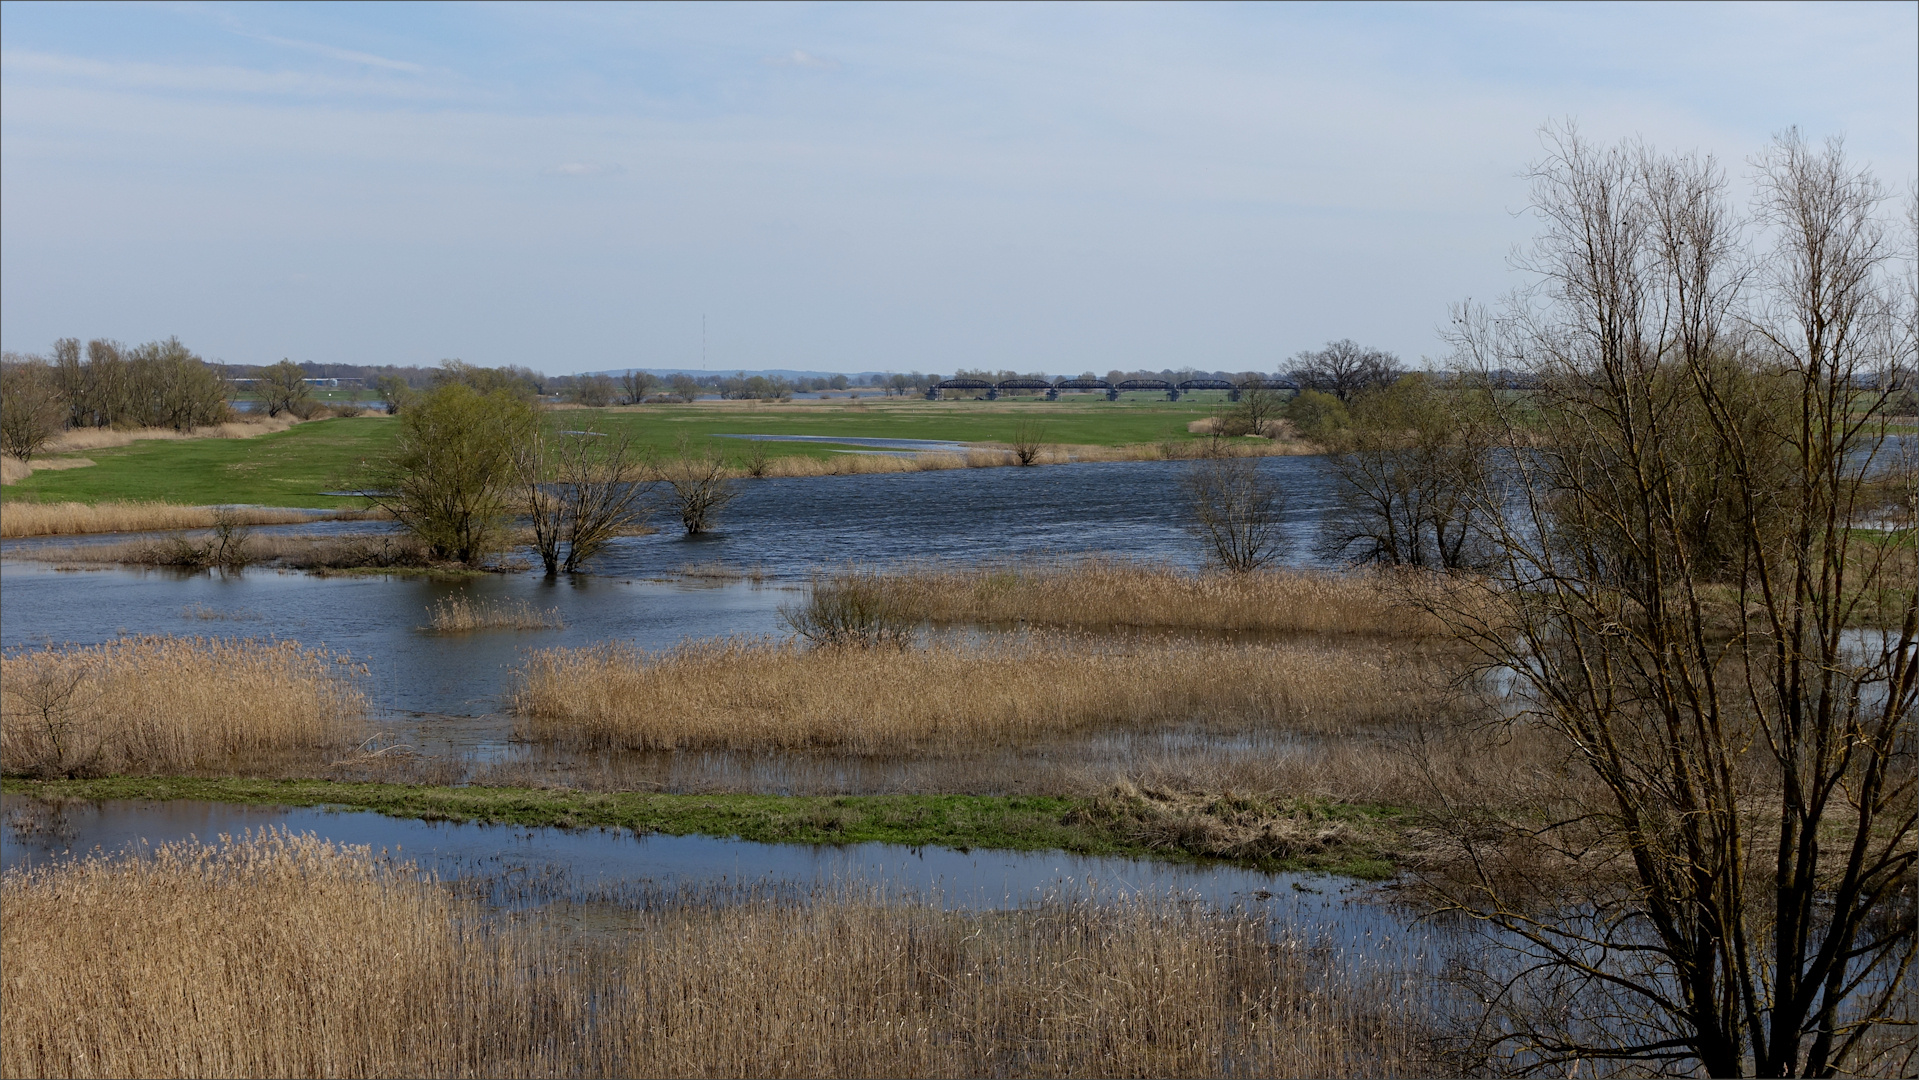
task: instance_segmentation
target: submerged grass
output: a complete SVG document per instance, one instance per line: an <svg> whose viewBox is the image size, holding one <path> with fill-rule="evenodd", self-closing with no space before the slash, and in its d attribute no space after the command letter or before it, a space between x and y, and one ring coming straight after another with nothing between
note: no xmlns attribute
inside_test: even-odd
<svg viewBox="0 0 1919 1080"><path fill-rule="evenodd" d="M1046 850L1178 860L1220 859L1268 870L1312 870L1364 878L1387 877L1411 849L1413 812L1400 807L1238 794L1180 795L1128 786L1094 797L937 795L797 796L740 794L672 795L638 792L590 792L532 788L459 787L297 780L167 777L116 777L90 780L6 780L4 791L49 799L187 799L259 805L347 807L403 818L569 828L610 827L646 834L729 836L764 843L936 845L955 849Z"/></svg>
<svg viewBox="0 0 1919 1080"><path fill-rule="evenodd" d="M566 625L557 608L541 609L524 600L474 600L462 593L439 600L430 610L430 630L441 633L460 633L491 630L561 629Z"/></svg>
<svg viewBox="0 0 1919 1080"><path fill-rule="evenodd" d="M1432 1008L1404 990L1405 957L1388 945L1336 946L1251 914L1163 900L1103 902L1054 898L1011 912L947 912L930 903L843 894L814 896L804 903L689 897L609 913L619 933L582 933L536 917L493 913L367 851L274 831L222 845L170 844L147 859L86 859L4 876L0 893L9 916L0 928L0 1073L9 1076L435 1075L880 1076L903 1075L1389 1075L1419 1070L1417 1038Z"/></svg>
<svg viewBox="0 0 1919 1080"><path fill-rule="evenodd" d="M940 643L921 649L802 648L786 641L737 638L700 641L657 653L615 644L534 652L515 673L508 699L518 738L563 746L620 749L838 750L866 754L896 754L935 746L1027 743L1102 727L1214 725L1329 735L1413 719L1432 706L1430 694L1395 674L1396 657L1384 649L1366 653L1318 646L1153 640L1120 643L1034 634L1018 640L978 645Z"/></svg>
<svg viewBox="0 0 1919 1080"><path fill-rule="evenodd" d="M181 771L220 766L249 753L332 748L351 743L359 733L369 704L359 684L364 671L347 658L294 643L149 636L124 639L88 647L52 647L0 656L0 769L11 775L81 776L133 771Z"/></svg>

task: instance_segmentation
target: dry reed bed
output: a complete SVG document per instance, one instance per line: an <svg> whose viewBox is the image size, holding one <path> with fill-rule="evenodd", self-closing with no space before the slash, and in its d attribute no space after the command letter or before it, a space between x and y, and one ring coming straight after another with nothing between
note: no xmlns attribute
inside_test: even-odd
<svg viewBox="0 0 1919 1080"><path fill-rule="evenodd" d="M534 652L516 672L509 697L517 737L566 746L627 749L837 750L861 754L897 753L935 746L983 746L1036 741L1107 726L1272 725L1288 731L1335 734L1408 720L1430 708L1431 699L1388 653L1295 646L1159 641L1117 646L1036 635L1023 641L981 646L938 644L922 649L803 649L791 643L739 638L698 641L669 651L648 652L617 644Z"/></svg>
<svg viewBox="0 0 1919 1080"><path fill-rule="evenodd" d="M1445 627L1413 606L1408 590L1420 587L1418 580L1377 574L1276 570L1240 574L1194 573L1164 565L1093 557L1061 560L1030 559L963 566L922 565L875 573L853 571L823 575L814 588L844 583L874 590L891 616L942 623L1002 624L1017 623L1092 629L1118 627L1323 634L1359 634L1404 637L1436 637L1445 633Z"/></svg>
<svg viewBox="0 0 1919 1080"><path fill-rule="evenodd" d="M407 533L395 533L337 536L291 535L246 535L236 539L233 554L235 565L270 564L289 568L311 570L383 568L429 568L435 564L423 542ZM27 547L9 553L10 557L64 565L97 564L152 566L203 567L210 564L196 557L219 539L215 534L177 534L164 537L69 545Z"/></svg>
<svg viewBox="0 0 1919 1080"><path fill-rule="evenodd" d="M41 452L48 454L62 454L125 446L137 441L178 441L214 438L223 439L243 439L284 431L302 422L293 416L284 414L277 417L263 417L232 420L183 432L164 427L124 429L88 427L69 429L55 436Z"/></svg>
<svg viewBox="0 0 1919 1080"><path fill-rule="evenodd" d="M45 503L10 501L0 504L0 537L6 538L211 528L222 514L234 524L249 526L298 523L334 518L357 519L368 515L354 511L326 511L260 507L226 508L172 504L159 502Z"/></svg>
<svg viewBox="0 0 1919 1080"><path fill-rule="evenodd" d="M5 875L0 892L8 917L0 927L0 1076L546 1076L1393 1075L1416 1070L1412 1044L1425 1019L1386 946L1335 952L1255 918L1169 902L1049 902L1015 913L957 914L924 904L823 897L806 904L669 902L628 914L622 933L585 936L479 910L361 848L338 848L308 836L267 833L224 846L170 845L143 860L90 859Z"/></svg>
<svg viewBox="0 0 1919 1080"><path fill-rule="evenodd" d="M970 447L964 453L931 451L911 454L866 453L842 453L823 458L803 455L768 457L761 466L740 466L729 470L732 476L799 477L863 475L1019 466L1018 458L1012 449L989 445ZM1049 444L1041 447L1035 464L1046 465L1093 462L1185 460L1214 452L1209 443L1190 439L1157 443L1119 445ZM1290 456L1317 452L1307 444L1285 441L1248 440L1227 447L1233 456Z"/></svg>
<svg viewBox="0 0 1919 1080"><path fill-rule="evenodd" d="M89 647L53 647L0 657L0 771L48 776L83 776L136 771L179 772L224 765L237 755L332 748L352 743L360 735L368 704L360 685L365 670L340 656L286 642L138 636Z"/></svg>
<svg viewBox="0 0 1919 1080"><path fill-rule="evenodd" d="M441 633L460 633L491 630L561 629L566 625L557 608L539 609L527 601L474 600L463 593L440 599L430 610L430 630Z"/></svg>

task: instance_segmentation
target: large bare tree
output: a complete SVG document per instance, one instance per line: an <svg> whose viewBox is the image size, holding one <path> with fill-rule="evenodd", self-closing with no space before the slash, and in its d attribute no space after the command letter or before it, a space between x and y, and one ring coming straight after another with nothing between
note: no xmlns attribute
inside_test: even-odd
<svg viewBox="0 0 1919 1080"><path fill-rule="evenodd" d="M1348 401L1364 390L1388 384L1397 376L1401 366L1396 356L1384 350L1360 345L1348 338L1328 343L1323 349L1300 352L1294 359L1290 375L1301 389L1311 389L1333 394L1342 401Z"/></svg>
<svg viewBox="0 0 1919 1080"><path fill-rule="evenodd" d="M1283 508L1280 488L1260 470L1258 458L1231 455L1205 457L1191 464L1184 479L1190 531L1202 542L1210 562L1234 574L1258 570L1277 560L1283 553L1284 537L1279 525Z"/></svg>
<svg viewBox="0 0 1919 1080"><path fill-rule="evenodd" d="M641 529L652 512L650 466L634 449L626 433L605 434L588 430L563 431L535 428L514 446L514 465L524 490L526 512L533 532L534 544L548 576L579 572L614 539Z"/></svg>
<svg viewBox="0 0 1919 1080"><path fill-rule="evenodd" d="M1458 569L1476 565L1481 558L1480 523L1491 462L1488 425L1482 421L1473 389L1454 381L1443 385L1421 372L1356 399L1349 427L1329 435L1331 453L1327 459L1333 479L1332 504L1321 523L1318 546L1322 554L1332 559L1389 566Z"/></svg>
<svg viewBox="0 0 1919 1080"><path fill-rule="evenodd" d="M1858 530L1866 496L1890 469L1884 368L1895 359L1888 239L1878 184L1848 163L1836 142L1817 148L1788 132L1757 161L1758 220L1742 223L1729 205L1722 171L1709 158L1664 156L1633 145L1602 151L1563 128L1531 175L1542 230L1522 264L1539 283L1496 314L1466 309L1457 324L1460 348L1483 368L1525 370L1538 390L1487 395L1509 434L1510 497L1486 503L1493 574L1452 580L1451 600L1429 602L1516 692L1510 723L1535 728L1564 754L1536 776L1539 816L1505 818L1462 804L1438 816L1462 857L1430 877L1437 894L1517 950L1479 971L1490 1010L1481 1049L1504 1051L1506 1064L1558 1070L1584 1060L1686 1074L1782 1076L1910 1073L1914 934L1915 579L1912 530ZM1748 259L1741 234L1763 234L1771 249Z"/></svg>

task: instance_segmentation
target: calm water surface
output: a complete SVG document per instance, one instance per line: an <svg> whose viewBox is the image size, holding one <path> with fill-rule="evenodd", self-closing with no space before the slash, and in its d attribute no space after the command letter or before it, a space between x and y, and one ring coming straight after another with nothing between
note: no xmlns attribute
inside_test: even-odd
<svg viewBox="0 0 1919 1080"><path fill-rule="evenodd" d="M291 639L351 655L369 665L376 707L388 713L476 716L497 712L505 674L527 649L618 641L662 649L696 637L780 633L779 608L800 598L797 590L816 568L850 564L883 565L918 560L960 563L1010 556L1095 552L1195 566L1202 552L1184 529L1179 487L1183 462L1130 462L868 476L776 479L746 482L715 536L690 539L670 531L616 541L590 574L550 581L537 573L490 575L457 583L409 577L322 577L263 569L214 574L138 569L62 570L16 557L0 564L0 648L11 650L54 644L95 644L130 633ZM434 603L461 592L476 600L521 600L562 612L563 630L443 635L422 632ZM1287 493L1285 527L1296 563L1308 562L1311 535L1329 493L1320 458L1270 458L1259 461ZM678 576L684 567L712 565L757 572L765 583L704 584ZM340 522L262 529L290 533L363 532L391 528L378 523ZM103 540L9 542L0 552Z"/></svg>
<svg viewBox="0 0 1919 1080"><path fill-rule="evenodd" d="M947 907L1006 910L1057 892L1112 898L1178 893L1215 905L1263 908L1292 920L1336 925L1355 935L1400 933L1410 921L1402 910L1380 901L1379 887L1324 875L1267 873L1230 866L1202 866L1047 852L970 851L877 844L834 846L759 843L699 836L636 835L624 829L561 829L406 820L362 811L234 805L210 802L115 800L65 804L54 811L25 796L0 795L0 868L11 870L90 853L135 854L159 844L195 838L208 841L274 826L389 853L449 880L470 880L492 889L495 901L511 901L528 874L542 877L539 900L576 900L648 889L692 891L717 886L760 886L800 891L841 888L936 899Z"/></svg>
<svg viewBox="0 0 1919 1080"><path fill-rule="evenodd" d="M0 646L9 651L51 644L94 644L132 633L292 639L349 654L367 665L376 708L389 715L473 718L448 730L445 751L479 757L503 753L510 727L498 713L506 675L528 649L618 641L654 649L715 635L778 633L780 612L817 567L1095 552L1195 566L1201 552L1182 526L1181 463L1139 462L746 482L716 536L689 540L669 532L617 541L591 574L553 581L533 573L493 575L455 583L407 577L323 577L264 569L222 574L122 569L65 570L15 557L0 563ZM352 843L397 849L450 877L514 860L564 873L583 888L598 880L851 882L930 891L969 905L1016 903L1063 882L1101 882L1100 889L1187 889L1221 902L1271 894L1293 905L1334 904L1339 885L1322 878L1301 893L1293 879L1231 868L1199 868L1043 854L974 853L885 847L819 848L686 838L395 821L371 814L172 802L79 804L66 809L54 836L5 830L4 862L8 868L57 854L284 825ZM523 600L560 611L568 626L561 630L444 635L422 631L434 602L460 592L476 599ZM1268 458L1259 463L1287 493L1285 528L1301 563L1329 493L1322 462L1313 458ZM677 573L691 564L756 570L765 583L702 584ZM282 533L359 532L390 527L358 522L280 527ZM695 772L766 769L771 765L728 761L696 767ZM0 550L16 554L44 542L12 542ZM1131 744L1109 748L1118 756L1138 752ZM8 795L9 813L27 804Z"/></svg>

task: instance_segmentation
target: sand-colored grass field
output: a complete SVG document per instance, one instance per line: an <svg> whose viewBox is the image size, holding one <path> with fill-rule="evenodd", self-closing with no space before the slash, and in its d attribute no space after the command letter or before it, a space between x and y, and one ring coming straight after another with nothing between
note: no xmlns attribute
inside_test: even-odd
<svg viewBox="0 0 1919 1080"><path fill-rule="evenodd" d="M236 525L291 524L338 517L357 518L365 514L262 507L239 507L191 506L159 502L41 503L10 501L0 504L0 537L8 538L170 530L212 527L223 513Z"/></svg>
<svg viewBox="0 0 1919 1080"><path fill-rule="evenodd" d="M367 711L361 669L344 658L289 642L139 637L88 647L53 647L0 657L0 771L48 776L80 776L135 771L171 772L225 766L247 755L323 750L349 744L358 736Z"/></svg>
<svg viewBox="0 0 1919 1080"><path fill-rule="evenodd" d="M923 903L822 896L805 903L684 899L604 915L595 934L483 911L361 850L273 832L221 847L176 844L144 860L89 859L7 876L0 884L0 1076L563 1076L1392 1075L1413 1071L1424 1006L1394 970L1404 959L1386 945L1334 949L1258 918L1181 903L1049 901L1010 913L951 913Z"/></svg>
<svg viewBox="0 0 1919 1080"><path fill-rule="evenodd" d="M1385 651L1181 641L1114 643L1036 635L994 645L937 644L921 649L809 649L765 638L698 641L660 653L615 644L533 652L517 672L510 700L519 738L567 746L647 750L714 748L745 750L828 749L867 754L900 753L933 746L979 747L1032 742L1109 726L1204 725L1332 734L1409 719L1432 705L1416 680L1395 676L1396 659Z"/></svg>
<svg viewBox="0 0 1919 1080"><path fill-rule="evenodd" d="M894 617L940 623L1005 624L1021 623L1082 629L1151 628L1244 632L1431 637L1444 633L1444 627L1405 603L1408 588L1418 583L1374 574L1271 569L1246 574L1196 573L1169 566L1097 557L1052 560L1030 559L957 566L939 565L907 566L882 572L848 571L820 575L813 589L855 588L877 593Z"/></svg>
<svg viewBox="0 0 1919 1080"><path fill-rule="evenodd" d="M769 477L843 476L1019 466L1014 450L991 445L969 448L965 453L932 451L913 454L849 453L827 457L791 456L769 458L758 474ZM1211 451L1206 443L1183 441L1110 446L1050 444L1039 447L1035 465L1127 461L1188 460ZM1282 440L1249 439L1230 442L1224 451L1234 456L1290 456L1315 452L1307 444ZM753 469L738 464L730 472L739 477L753 475Z"/></svg>

